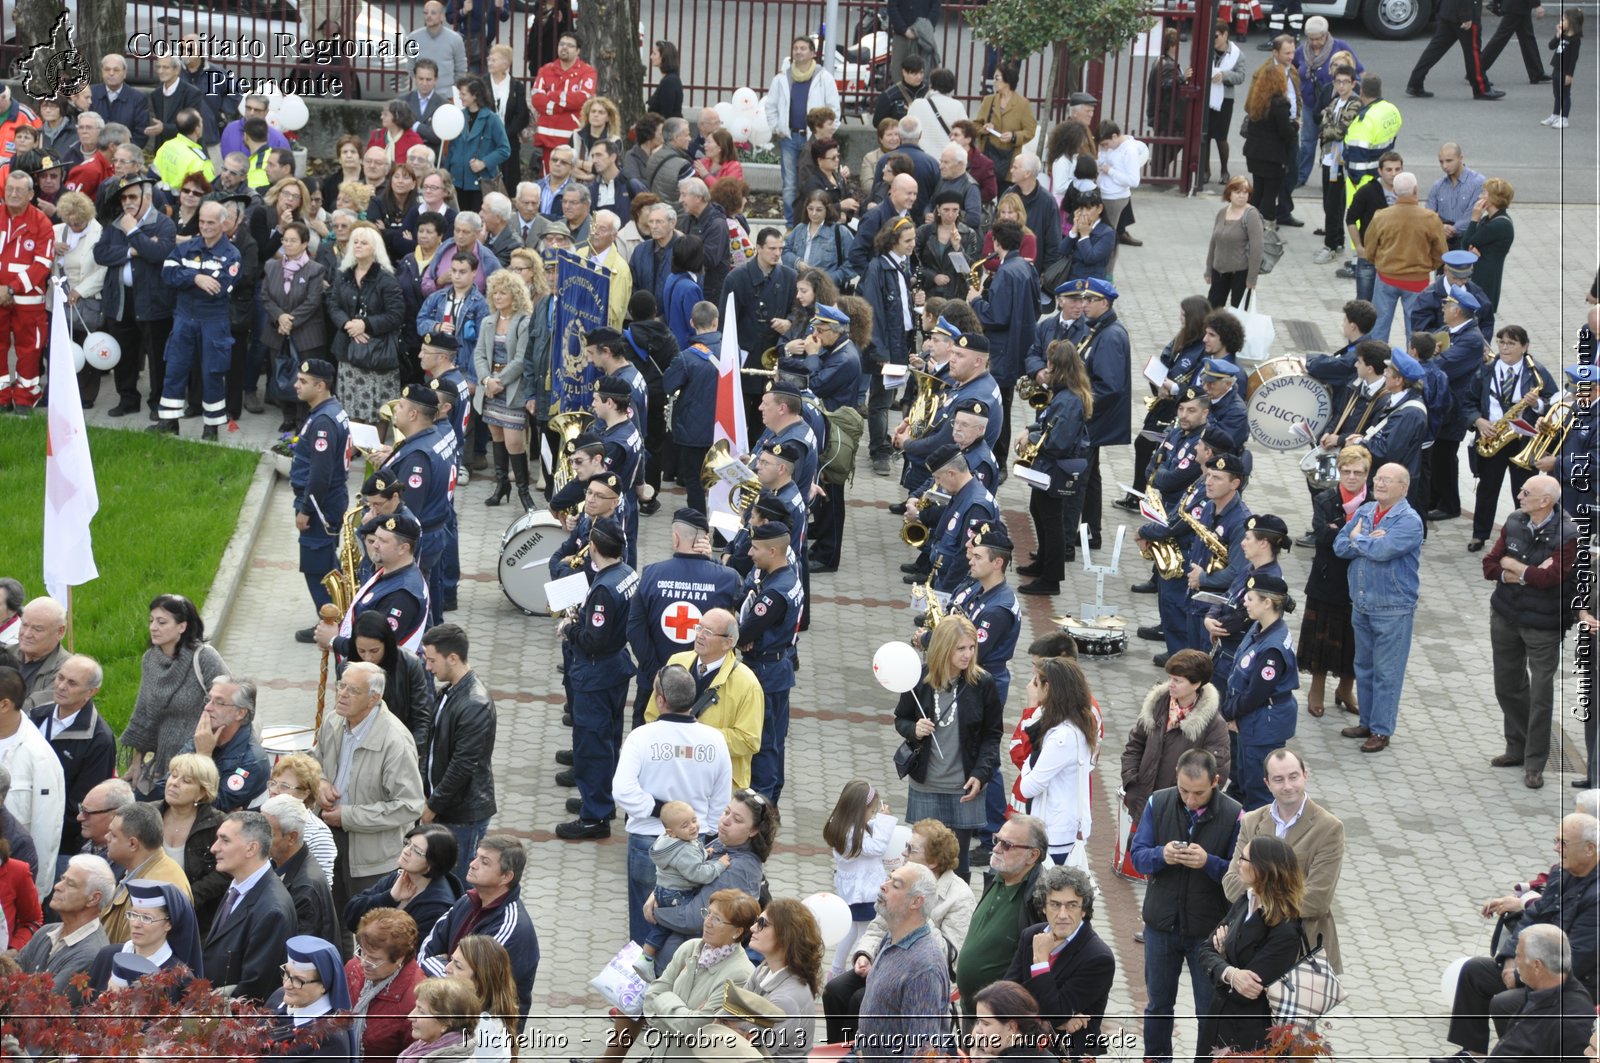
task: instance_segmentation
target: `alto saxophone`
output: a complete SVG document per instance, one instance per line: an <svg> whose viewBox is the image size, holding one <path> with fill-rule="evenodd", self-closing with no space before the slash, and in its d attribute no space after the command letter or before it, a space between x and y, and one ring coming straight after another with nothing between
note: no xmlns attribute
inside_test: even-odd
<svg viewBox="0 0 1600 1063"><path fill-rule="evenodd" d="M1520 436L1513 425L1539 398L1543 389L1542 382L1536 381L1535 386L1531 389L1511 407L1505 410L1502 416L1494 422L1490 432L1479 439L1476 444L1476 452L1483 457L1491 457L1497 455Z"/></svg>
<svg viewBox="0 0 1600 1063"><path fill-rule="evenodd" d="M1147 542L1141 549L1141 556L1154 562L1159 577L1171 580L1180 578L1183 574L1182 553L1175 542L1169 538ZM1153 485L1147 487L1145 502L1157 522L1169 525L1169 519L1159 493Z"/></svg>
<svg viewBox="0 0 1600 1063"><path fill-rule="evenodd" d="M1191 529L1210 554L1206 566L1206 573L1211 574L1224 569L1228 563L1228 547L1208 528L1200 522L1186 508L1179 511L1180 517Z"/></svg>
<svg viewBox="0 0 1600 1063"><path fill-rule="evenodd" d="M946 614L945 608L940 605L937 593L931 587L931 577L923 584L913 585L912 594L913 600L922 604L924 611L921 626L931 634Z"/></svg>

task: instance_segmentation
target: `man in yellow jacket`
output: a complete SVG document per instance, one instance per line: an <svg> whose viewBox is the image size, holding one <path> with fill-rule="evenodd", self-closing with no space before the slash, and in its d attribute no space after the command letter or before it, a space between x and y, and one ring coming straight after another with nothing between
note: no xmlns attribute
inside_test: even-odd
<svg viewBox="0 0 1600 1063"><path fill-rule="evenodd" d="M699 721L721 732L727 743L732 764L733 784L737 790L750 787L752 757L760 749L765 706L765 697L759 681L751 669L740 660L734 650L739 638L738 621L732 613L723 609L712 609L703 614L696 630L694 649L672 656L667 663L683 666L696 681L697 699L691 712ZM655 720L659 713L653 698L645 714L646 723Z"/></svg>
<svg viewBox="0 0 1600 1063"><path fill-rule="evenodd" d="M175 119L177 133L160 147L155 156L154 165L163 185L177 197L183 182L191 173L200 172L209 183L215 181L215 170L206 150L199 142L203 121L199 110L191 108L179 112Z"/></svg>

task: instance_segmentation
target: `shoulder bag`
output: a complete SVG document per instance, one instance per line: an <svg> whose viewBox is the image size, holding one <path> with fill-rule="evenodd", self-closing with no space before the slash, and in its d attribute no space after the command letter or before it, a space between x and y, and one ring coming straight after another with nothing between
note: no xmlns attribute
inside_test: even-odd
<svg viewBox="0 0 1600 1063"><path fill-rule="evenodd" d="M1348 995L1323 953L1320 934L1316 948L1309 947L1301 931L1303 955L1299 962L1281 979L1265 988L1275 1025L1291 1025L1307 1030L1314 1028L1316 1021L1345 1000Z"/></svg>

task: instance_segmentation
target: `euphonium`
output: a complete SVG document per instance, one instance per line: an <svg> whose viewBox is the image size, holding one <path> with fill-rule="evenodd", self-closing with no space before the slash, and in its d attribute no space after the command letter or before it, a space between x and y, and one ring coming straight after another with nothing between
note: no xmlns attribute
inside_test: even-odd
<svg viewBox="0 0 1600 1063"><path fill-rule="evenodd" d="M381 405L378 413L379 421L390 426L391 443L397 443L403 441L406 437L404 432L394 424L394 415L399 399L391 399Z"/></svg>
<svg viewBox="0 0 1600 1063"><path fill-rule="evenodd" d="M1208 528L1197 520L1187 509L1179 511L1179 517L1188 525L1210 554L1206 566L1206 573L1216 573L1228 565L1228 547Z"/></svg>
<svg viewBox="0 0 1600 1063"><path fill-rule="evenodd" d="M1168 579L1178 579L1183 573L1182 554L1175 542L1169 539L1149 541L1141 549L1141 556L1154 562L1159 576ZM1160 523L1168 524L1168 517L1159 493L1154 486L1147 486L1145 502L1155 520Z"/></svg>
<svg viewBox="0 0 1600 1063"><path fill-rule="evenodd" d="M1490 433L1479 438L1476 444L1476 452L1483 457L1491 457L1497 455L1519 436L1513 424L1539 399L1542 389L1542 383L1536 382L1535 386L1506 411L1493 423Z"/></svg>
<svg viewBox="0 0 1600 1063"><path fill-rule="evenodd" d="M730 504L742 518L759 497L762 489L759 480L749 466L732 458L728 440L717 440L708 451L702 465L701 480L703 489L709 491L720 481L724 479L723 470L733 466L740 475L733 483L729 498Z"/></svg>
<svg viewBox="0 0 1600 1063"><path fill-rule="evenodd" d="M935 376L912 368L909 375L917 384L916 395L907 414L907 420L910 425L909 431L913 438L920 438L931 429L933 419L947 391L947 384Z"/></svg>
<svg viewBox="0 0 1600 1063"><path fill-rule="evenodd" d="M1564 399L1555 403L1547 413L1539 420L1535 434L1519 454L1511 458L1511 464L1525 470L1534 470L1539 460L1559 450L1573 422L1574 412L1571 400Z"/></svg>
<svg viewBox="0 0 1600 1063"><path fill-rule="evenodd" d="M558 491L572 481L576 474L572 464L572 455L575 448L575 439L594 423L594 415L586 411L576 410L556 414L550 418L547 428L559 438L556 452L553 456L554 467L552 471L553 489Z"/></svg>
<svg viewBox="0 0 1600 1063"><path fill-rule="evenodd" d="M779 348L776 346L772 346L763 351L760 361L761 369L769 371L776 370L779 360Z"/></svg>

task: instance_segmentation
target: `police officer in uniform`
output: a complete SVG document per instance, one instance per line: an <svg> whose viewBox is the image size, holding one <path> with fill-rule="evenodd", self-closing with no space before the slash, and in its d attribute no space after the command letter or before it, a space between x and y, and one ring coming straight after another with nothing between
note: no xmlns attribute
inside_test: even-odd
<svg viewBox="0 0 1600 1063"><path fill-rule="evenodd" d="M559 633L570 652L566 656L574 727L574 774L580 800L579 818L556 826L556 837L568 840L602 839L610 836L610 820L616 815L611 790L622 740L626 693L636 670L627 650L627 628L632 600L639 585L639 576L622 561L625 534L616 520L604 518L594 523L589 536L590 554L595 570L588 595L580 607L560 622Z"/></svg>
<svg viewBox="0 0 1600 1063"><path fill-rule="evenodd" d="M440 409L434 420L449 424L455 447L455 483L464 482L467 472L464 461L468 432L472 429L471 388L463 372L454 364L459 345L455 335L442 333L426 333L419 349L419 364L440 399ZM458 516L453 504L447 514L445 546L440 561L439 590L441 613L456 610L460 573Z"/></svg>
<svg viewBox="0 0 1600 1063"><path fill-rule="evenodd" d="M380 519L368 539L369 553L377 569L357 590L354 601L337 628L328 623L319 623L314 635L317 645L325 649L332 648L344 661L354 657L353 623L357 616L370 610L379 612L394 633L397 644L415 653L420 651L422 635L428 626L428 585L415 560L415 551L422 532L417 519L406 512L399 512Z"/></svg>
<svg viewBox="0 0 1600 1063"><path fill-rule="evenodd" d="M1226 564L1214 570L1214 553L1184 521L1176 536L1183 547L1187 589L1191 593L1187 606L1188 631L1185 646L1206 652L1210 649L1211 637L1203 624L1210 606L1194 599L1191 595L1198 590L1223 595L1249 566L1241 545L1250 513L1241 494L1248 479L1248 456L1226 453L1217 455L1206 463L1205 488L1206 501L1196 520L1226 547Z"/></svg>
<svg viewBox="0 0 1600 1063"><path fill-rule="evenodd" d="M794 685L794 649L800 620L805 607L804 593L792 558L790 530L782 521L773 520L754 528L749 552L754 568L744 584L744 596L739 618L741 660L755 673L765 694L765 711L760 749L753 758L751 770L752 787L776 804L784 785L784 750L788 730L790 691Z"/></svg>
<svg viewBox="0 0 1600 1063"><path fill-rule="evenodd" d="M300 553L299 565L316 608L332 601L321 582L324 575L338 567L337 548L347 504L346 482L350 461L350 433L348 416L331 390L336 371L332 363L317 358L303 361L295 380L296 398L311 410L295 444L290 478ZM312 643L315 625L296 633L297 642Z"/></svg>
<svg viewBox="0 0 1600 1063"><path fill-rule="evenodd" d="M394 426L406 436L386 454L382 447L374 455L383 471L401 483L405 503L422 526L417 562L429 582L430 595L435 597L430 606L431 624L440 622L443 592L441 562L448 540L448 526L453 503L454 472L457 452L454 433L448 423L436 421L441 402L438 389L416 384L405 387L394 414Z"/></svg>
<svg viewBox="0 0 1600 1063"><path fill-rule="evenodd" d="M604 449L603 460L607 470L617 473L625 492L631 495L640 482L643 463L643 437L631 414L634 392L630 384L614 373L598 380L592 404L593 411L597 419L596 432ZM630 566L637 564L636 544L639 512L636 504L625 508L620 517L626 536L625 559Z"/></svg>
<svg viewBox="0 0 1600 1063"><path fill-rule="evenodd" d="M1233 778L1243 786L1245 810L1257 809L1273 800L1265 782L1264 763L1270 751L1282 747L1295 735L1298 711L1296 692L1300 683L1298 667L1284 615L1295 608L1285 581L1278 575L1258 575L1247 579L1243 605L1253 623L1239 646L1237 659L1220 706L1223 717L1237 725Z"/></svg>
<svg viewBox="0 0 1600 1063"><path fill-rule="evenodd" d="M1146 475L1146 487L1155 486L1168 517L1176 519L1176 510L1184 494L1203 475L1203 465L1196 453L1209 422L1210 400L1203 390L1191 385L1178 394L1175 421L1151 459ZM1151 579L1130 588L1135 593L1157 593L1157 577L1153 565ZM1139 637L1160 642L1165 637L1160 626L1140 628Z"/></svg>
<svg viewBox="0 0 1600 1063"><path fill-rule="evenodd" d="M952 497L941 514L939 524L928 524L933 589L943 592L952 592L968 577L967 548L971 526L987 521L996 526L1001 525L997 503L992 494L973 475L962 452L952 442L933 455L931 462L937 487Z"/></svg>
<svg viewBox="0 0 1600 1063"><path fill-rule="evenodd" d="M1280 551L1289 548L1287 524L1274 514L1260 514L1247 518L1241 545L1247 564L1246 569L1236 577L1226 592L1227 604L1212 604L1204 617L1203 625L1212 642L1214 665L1212 681L1221 695L1227 691L1229 675L1233 669L1240 643L1251 622L1244 606L1245 591L1250 580L1263 576L1282 577L1278 556Z"/></svg>
<svg viewBox="0 0 1600 1063"><path fill-rule="evenodd" d="M223 235L223 204L203 203L198 214L199 236L177 243L162 265L162 282L177 292L173 327L167 341L159 421L147 431L176 434L186 404L192 363L199 358L202 373L203 440L217 440L217 428L227 422L225 380L231 360L233 341L230 331L230 298L241 268L238 251Z"/></svg>
<svg viewBox="0 0 1600 1063"><path fill-rule="evenodd" d="M742 581L736 572L712 558L709 521L700 511L682 507L675 512L671 527L672 553L669 558L646 566L641 572L639 590L633 600L628 621L629 641L638 664L639 678L633 725L642 726L657 672L673 655L693 647L700 620L710 609L734 609L739 600Z"/></svg>

